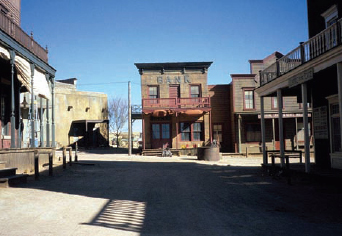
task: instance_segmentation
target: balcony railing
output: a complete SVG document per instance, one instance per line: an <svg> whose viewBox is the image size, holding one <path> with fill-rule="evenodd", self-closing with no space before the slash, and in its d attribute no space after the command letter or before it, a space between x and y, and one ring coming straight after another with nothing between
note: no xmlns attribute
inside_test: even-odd
<svg viewBox="0 0 342 236"><path fill-rule="evenodd" d="M20 44L38 57L45 62L48 63L48 51L42 47L34 40L32 36L27 35L17 24L12 21L9 17L2 13L0 13L0 29L3 31L15 40Z"/></svg>
<svg viewBox="0 0 342 236"><path fill-rule="evenodd" d="M210 106L210 98L208 97L200 97L196 98L165 98L147 99L142 99L143 109L150 108L209 108Z"/></svg>
<svg viewBox="0 0 342 236"><path fill-rule="evenodd" d="M278 60L267 68L260 72L260 87L282 75L315 58L340 45L342 41L342 18L334 24L329 27L307 41L308 42L301 43L301 45L293 50L289 53Z"/></svg>

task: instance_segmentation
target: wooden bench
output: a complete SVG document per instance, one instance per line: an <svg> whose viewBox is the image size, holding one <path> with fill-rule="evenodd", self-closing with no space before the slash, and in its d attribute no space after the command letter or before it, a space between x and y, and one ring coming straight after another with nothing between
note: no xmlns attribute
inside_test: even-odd
<svg viewBox="0 0 342 236"><path fill-rule="evenodd" d="M279 150L271 150L266 152L268 158L270 156L272 160L272 164L271 173L273 176L275 173L275 158L280 158L280 159L284 158L285 160L285 170L288 177L288 184L291 184L290 167L290 158L299 158L300 160L301 165L302 163L302 151L289 150L285 150L284 153L284 155L282 157Z"/></svg>

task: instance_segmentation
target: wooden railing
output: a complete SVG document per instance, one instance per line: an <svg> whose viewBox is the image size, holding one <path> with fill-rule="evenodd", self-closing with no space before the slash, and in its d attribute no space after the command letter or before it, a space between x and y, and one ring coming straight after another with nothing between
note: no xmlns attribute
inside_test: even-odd
<svg viewBox="0 0 342 236"><path fill-rule="evenodd" d="M205 108L210 107L210 98L208 97L203 97L193 98L189 97L191 98L164 98L148 99L144 99L142 100L143 108L188 108L192 107Z"/></svg>
<svg viewBox="0 0 342 236"><path fill-rule="evenodd" d="M272 64L267 68L260 72L260 86L262 86L269 82L286 73L311 60L320 56L330 50L340 45L342 41L342 19L337 21L337 22L310 39L306 42L302 43L296 48Z"/></svg>
<svg viewBox="0 0 342 236"><path fill-rule="evenodd" d="M38 57L45 62L48 63L48 51L39 45L33 38L33 36L30 36L23 31L20 26L13 22L9 17L2 13L0 13L0 29L3 31L15 40L20 44Z"/></svg>

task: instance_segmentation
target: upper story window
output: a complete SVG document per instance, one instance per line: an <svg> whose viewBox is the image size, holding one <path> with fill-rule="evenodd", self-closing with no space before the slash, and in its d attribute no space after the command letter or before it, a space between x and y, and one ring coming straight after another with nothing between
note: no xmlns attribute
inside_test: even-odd
<svg viewBox="0 0 342 236"><path fill-rule="evenodd" d="M333 24L337 22L338 16L338 10L336 5L334 5L331 7L322 14L321 15L325 20L325 24L326 28L327 28Z"/></svg>
<svg viewBox="0 0 342 236"><path fill-rule="evenodd" d="M250 89L244 89L243 91L243 95L244 109L247 110L255 109L254 102L254 90Z"/></svg>
<svg viewBox="0 0 342 236"><path fill-rule="evenodd" d="M196 97L194 98L199 97L201 96L200 91L201 93L200 89L200 85L191 85L190 88L190 97Z"/></svg>
<svg viewBox="0 0 342 236"><path fill-rule="evenodd" d="M149 97L150 99L154 99L158 98L158 86L150 86L148 87L149 89Z"/></svg>

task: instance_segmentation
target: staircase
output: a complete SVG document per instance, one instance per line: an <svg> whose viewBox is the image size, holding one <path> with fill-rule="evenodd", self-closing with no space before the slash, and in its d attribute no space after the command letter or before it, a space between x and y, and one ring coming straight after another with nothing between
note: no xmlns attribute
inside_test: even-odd
<svg viewBox="0 0 342 236"><path fill-rule="evenodd" d="M5 188L15 186L16 184L25 183L27 182L27 174L16 174L16 172L17 168L5 168L5 163L0 161L0 188Z"/></svg>

